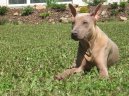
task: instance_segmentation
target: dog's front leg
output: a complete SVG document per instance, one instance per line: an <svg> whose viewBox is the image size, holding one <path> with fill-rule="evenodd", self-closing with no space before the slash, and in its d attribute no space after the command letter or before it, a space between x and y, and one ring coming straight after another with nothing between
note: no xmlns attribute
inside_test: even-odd
<svg viewBox="0 0 129 96"><path fill-rule="evenodd" d="M107 61L107 56L104 51L100 51L102 52L95 58L97 69L98 67L100 77L104 77L108 78L108 74Z"/></svg>
<svg viewBox="0 0 129 96"><path fill-rule="evenodd" d="M55 76L55 79L60 80L62 80L66 78L67 77L68 77L73 74L78 73L85 70L84 69L84 68L86 64L86 61L84 57L81 64L81 65L77 67L72 67L74 68L67 69L62 73L59 74Z"/></svg>
<svg viewBox="0 0 129 96"><path fill-rule="evenodd" d="M80 46L79 45L77 56L77 58L75 62L74 60L75 66L69 69L67 69L62 73L59 74L55 76L55 79L61 80L64 79L69 76L75 73L77 73L83 71L84 71L86 64L86 59L84 57L85 52L84 52Z"/></svg>

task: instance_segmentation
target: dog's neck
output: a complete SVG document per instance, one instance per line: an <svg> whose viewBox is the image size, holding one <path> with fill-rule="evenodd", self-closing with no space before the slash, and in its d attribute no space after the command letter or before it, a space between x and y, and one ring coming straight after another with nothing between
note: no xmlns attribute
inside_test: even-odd
<svg viewBox="0 0 129 96"><path fill-rule="evenodd" d="M92 32L90 32L91 34L89 38L88 39L88 43L89 41L90 45L93 45L95 41L98 36L97 37L98 33L97 35L98 26L95 25L92 29L93 30L89 30Z"/></svg>

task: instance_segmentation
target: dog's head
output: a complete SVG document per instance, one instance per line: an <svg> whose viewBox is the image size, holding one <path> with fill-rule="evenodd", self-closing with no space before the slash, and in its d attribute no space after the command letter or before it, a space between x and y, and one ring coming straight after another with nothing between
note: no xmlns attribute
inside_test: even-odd
<svg viewBox="0 0 129 96"><path fill-rule="evenodd" d="M73 16L72 19L72 27L71 38L77 41L77 40L81 40L85 38L87 39L87 37L88 39L91 34L92 36L92 31L93 31L97 20L98 20L99 17L98 12L99 14L99 10L102 4L99 4L94 11L95 12L89 13L81 13L77 14L76 9L70 4L69 3L69 7Z"/></svg>

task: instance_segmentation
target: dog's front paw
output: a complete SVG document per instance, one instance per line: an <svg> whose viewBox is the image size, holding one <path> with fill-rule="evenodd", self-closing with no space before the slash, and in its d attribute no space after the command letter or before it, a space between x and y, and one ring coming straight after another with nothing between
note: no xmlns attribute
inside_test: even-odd
<svg viewBox="0 0 129 96"><path fill-rule="evenodd" d="M59 74L54 77L55 80L60 80L58 81L63 80L64 80L64 78L62 74Z"/></svg>
<svg viewBox="0 0 129 96"><path fill-rule="evenodd" d="M70 68L72 69L68 69L64 71L64 72L59 74L55 76L55 79L59 80L63 80L73 74L77 72L78 70L77 69L79 68Z"/></svg>

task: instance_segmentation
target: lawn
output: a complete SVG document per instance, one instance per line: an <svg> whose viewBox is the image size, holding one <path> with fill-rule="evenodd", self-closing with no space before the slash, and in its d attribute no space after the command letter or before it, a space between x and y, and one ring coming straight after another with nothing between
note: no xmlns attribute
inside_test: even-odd
<svg viewBox="0 0 129 96"><path fill-rule="evenodd" d="M67 68L71 65L76 55L77 48L78 42L71 40L70 36L71 24L57 24L27 25L12 25L8 24L0 26L0 96L128 96L129 94L129 22L106 22L104 23L99 23L100 28L105 31L108 36L114 41L116 42L119 47L120 53L120 60L115 64L117 65L112 66L109 70L110 79L106 80L107 79L99 79L97 70L94 68L87 74L82 73L76 74L67 79L63 81L57 81L53 79L53 76Z"/></svg>

